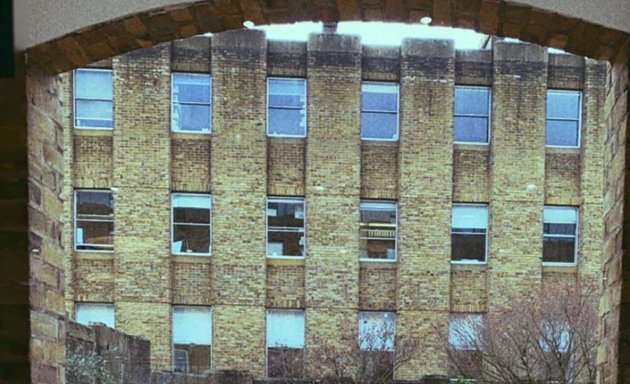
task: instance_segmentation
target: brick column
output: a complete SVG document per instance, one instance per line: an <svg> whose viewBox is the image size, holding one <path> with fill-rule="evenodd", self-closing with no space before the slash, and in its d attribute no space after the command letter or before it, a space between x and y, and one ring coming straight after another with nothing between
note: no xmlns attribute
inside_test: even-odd
<svg viewBox="0 0 630 384"><path fill-rule="evenodd" d="M307 246L305 264L306 324L306 347L316 352L320 342L332 343L339 342L341 336L352 335L357 324L355 314L358 304L359 269L358 260L358 242L360 187L360 95L361 73L361 46L358 37L329 34L312 35L307 43L308 67L308 132L306 152L306 216Z"/></svg>
<svg viewBox="0 0 630 384"><path fill-rule="evenodd" d="M494 77L493 92L491 154L491 179L489 216L488 303L490 311L504 305L512 304L513 295L534 294L539 291L541 279L542 231L542 222L544 203L546 94L547 86L547 55L546 48L534 45L497 42L494 46L494 58L493 67Z"/></svg>
<svg viewBox="0 0 630 384"><path fill-rule="evenodd" d="M134 52L115 58L113 62L114 92L113 171L114 220L115 236L114 244L116 277L115 282L116 327L124 333L146 336L152 343L152 367L166 369L170 368L170 239L169 234L170 180L169 175L170 145L169 141L170 91L170 53L168 43L145 50Z"/></svg>
<svg viewBox="0 0 630 384"><path fill-rule="evenodd" d="M436 40L404 40L401 50L401 126L399 164L400 173L399 224L399 252L397 294L398 321L397 330L399 334L418 335L421 353L399 369L397 379L419 379L418 374L445 374L445 354L432 326L446 326L449 303L450 255L450 226L452 191L452 128L453 96L455 53L452 42Z"/></svg>
<svg viewBox="0 0 630 384"><path fill-rule="evenodd" d="M607 65L603 62L586 59L584 71L584 84L582 108L582 137L581 190L582 201L579 222L580 227L578 232L580 237L579 246L578 273L580 278L598 286L602 268L603 226L603 189L602 182L604 174L603 163L604 157L605 107L606 93Z"/></svg>
<svg viewBox="0 0 630 384"><path fill-rule="evenodd" d="M266 43L263 31L228 31L212 37L212 64L214 105L211 162L213 204L213 268L212 275L214 294L213 319L213 337L212 369L246 369L258 376L263 375L264 363L265 287L266 167Z"/></svg>

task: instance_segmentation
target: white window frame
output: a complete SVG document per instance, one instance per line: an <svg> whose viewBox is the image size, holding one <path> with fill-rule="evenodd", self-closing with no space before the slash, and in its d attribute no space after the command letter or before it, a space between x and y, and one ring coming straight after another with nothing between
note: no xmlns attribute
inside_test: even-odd
<svg viewBox="0 0 630 384"><path fill-rule="evenodd" d="M393 205L394 207L396 217L396 221L394 229L395 233L394 240L394 259L388 259L366 258L359 257L359 262L396 263L398 260L398 234L399 220L398 203L397 201L379 200L360 200L359 219L362 206L376 205L380 205L384 204L389 205ZM359 234L359 240L361 240L360 233Z"/></svg>
<svg viewBox="0 0 630 384"><path fill-rule="evenodd" d="M213 339L213 321L214 323L212 307L208 306L184 305L173 305L171 308L171 338L172 364L172 368L175 369L175 344L195 345L206 346L210 346L210 355L212 356L213 350L212 351ZM178 309L197 309L204 310L208 312L210 318L209 327L209 336L210 340L209 344L204 342L175 342L175 314ZM209 369L212 369L212 358L211 358L209 362Z"/></svg>
<svg viewBox="0 0 630 384"><path fill-rule="evenodd" d="M205 73L183 72L171 72L171 131L179 133L204 134L207 135L212 133L212 112L213 107L212 98L213 98L212 85L213 80L211 74ZM183 75L203 78L207 78L209 82L209 102L207 103L186 102L182 103L178 100L175 100L175 77L178 75ZM208 106L209 110L209 125L207 131L198 131L181 129L177 128L175 123L176 107L181 104L190 105Z"/></svg>
<svg viewBox="0 0 630 384"><path fill-rule="evenodd" d="M171 254L179 256L212 256L212 214L213 200L212 195L208 194L194 193L178 193L176 192L171 194L171 243ZM174 201L177 196L186 197L188 196L193 197L199 197L208 198L210 204L208 208L209 210L209 220L208 224L209 230L209 252L174 252L173 249L175 229L175 225L181 225L202 226L202 224L178 223L175 222L175 210Z"/></svg>
<svg viewBox="0 0 630 384"><path fill-rule="evenodd" d="M396 336L396 325L397 321L395 312L381 311L360 311L357 315L358 342L360 351L370 351L393 352L395 351ZM382 348L369 348L364 345L362 337L368 333L370 329L385 330L388 325L386 320L389 315L391 319L392 332L391 339L383 340L383 344ZM380 316L382 321L377 325L373 324L370 328L361 325L367 322L375 320L375 319ZM368 318L363 319L364 316Z"/></svg>
<svg viewBox="0 0 630 384"><path fill-rule="evenodd" d="M394 142L399 140L400 134L400 84L396 82L362 81L361 86L361 101L360 114L359 119L362 120L361 116L363 112L374 113L395 114L391 111L379 110L364 110L362 101L363 87L365 85L394 86L396 90L396 99L397 107L395 112L396 116L396 133L394 138L385 139L383 138L379 138L363 137L363 128L364 127L360 126L360 139L363 141L383 141Z"/></svg>
<svg viewBox="0 0 630 384"><path fill-rule="evenodd" d="M542 266L576 266L578 262L579 248L579 225L580 221L579 216L579 208L570 206L561 206L545 205L543 211L543 248L544 246L544 242L546 237L551 238L574 238L574 249L573 262L570 263L566 262L552 262L542 261ZM544 234L544 211L547 209L552 209L572 211L575 213L575 231L574 236L564 235ZM543 257L541 254L541 261Z"/></svg>
<svg viewBox="0 0 630 384"><path fill-rule="evenodd" d="M476 89L482 89L488 91L488 115L466 114L457 114L455 111L455 99L454 97L453 110L453 136L454 144L479 145L486 146L490 144L491 137L492 115L492 88L487 86L456 85L454 92L459 88ZM485 142L455 141L454 137L455 135L455 125L454 121L457 116L466 117L487 117L487 141Z"/></svg>
<svg viewBox="0 0 630 384"><path fill-rule="evenodd" d="M75 321L81 324L88 325L92 323L102 323L111 328L115 328L116 322L115 317L115 307L113 303L85 302L75 302L74 315ZM82 314L81 315L82 310L87 312L94 311L104 312L106 316L111 317L111 322L110 319L105 319L105 321L95 321L91 320L86 322L81 320Z"/></svg>
<svg viewBox="0 0 630 384"><path fill-rule="evenodd" d="M288 197L288 198L273 196L268 196L265 207L265 252L266 258L273 259L304 259L306 255L306 246L307 242L306 233L306 221L307 217L306 208L306 201L302 198ZM270 202L283 203L302 203L304 216L303 221L304 224L301 231L302 235L303 248L303 255L301 256L269 255L269 215L268 211ZM299 231L287 231L290 232L301 232Z"/></svg>
<svg viewBox="0 0 630 384"><path fill-rule="evenodd" d="M583 118L582 113L583 95L582 91L576 90L548 89L547 90L545 102L547 106L548 95L551 93L564 94L577 94L578 98L577 139L577 145L573 146L555 145L546 145L547 130L546 129L548 120L563 121L576 121L573 119L549 118L549 112L546 107L545 118L545 147L550 148L571 148L576 149L581 147L581 140L582 120Z"/></svg>
<svg viewBox="0 0 630 384"><path fill-rule="evenodd" d="M113 191L105 189L75 189L73 196L74 199L73 204L73 237L74 251L79 252L106 253L113 253L115 244L114 241L111 245L95 244L90 244L83 242L79 244L77 241L78 239L78 217L77 219L78 211L78 193L83 192L110 193L112 201L112 215L111 220L81 220L79 221L111 222L114 226L114 234L112 235L115 242L115 226L114 211L115 207ZM78 245L100 248L104 249L78 249Z"/></svg>
<svg viewBox="0 0 630 384"><path fill-rule="evenodd" d="M307 114L308 104L308 84L307 79L294 77L268 77L267 81L266 114L266 133L268 137L295 138L304 138L307 136L308 128L308 118ZM304 107L300 108L283 106L270 106L269 100L270 92L270 87L269 83L275 81L287 81L289 82L294 81L303 83L304 87L304 92L303 96L304 100ZM270 132L269 110L273 108L280 109L303 110L304 133L300 135L275 134Z"/></svg>
<svg viewBox="0 0 630 384"><path fill-rule="evenodd" d="M465 331L470 333L471 337L478 338L479 336L474 327L479 325L483 326L484 322L484 317L482 313L462 312L464 313L452 313L449 315L449 319L448 342L450 347L460 351L475 351L478 349L472 348L467 348L457 341L459 337L454 331L455 326L466 327Z"/></svg>
<svg viewBox="0 0 630 384"><path fill-rule="evenodd" d="M451 213L451 237L453 234L453 228L452 221L454 216L455 208L458 207L481 207L486 209L486 217L487 215L486 225L484 253L484 262L472 259L453 260L451 255L451 264L465 264L484 265L488 263L488 246L490 214L489 206L488 204L474 203L453 203ZM457 234L475 234L473 233L463 233L461 232Z"/></svg>
<svg viewBox="0 0 630 384"><path fill-rule="evenodd" d="M73 125L75 129L107 130L113 130L114 126L114 105L113 100L114 96L113 92L113 73L112 69L96 68L78 68L73 71L73 117ZM112 80L112 99L87 98L77 98L76 94L77 78L76 74L79 72L107 72L111 74ZM77 125L77 99L82 100L89 100L105 102L110 102L112 106L112 110L111 127L98 127L86 125ZM90 120L95 120L110 121L107 119L103 119L93 118Z"/></svg>
<svg viewBox="0 0 630 384"><path fill-rule="evenodd" d="M265 317L265 376L269 378L269 369L268 352L269 348L281 348L285 347L297 349L301 348L303 352L305 351L306 341L306 312L302 309L289 309L275 308L271 308L266 310ZM281 313L286 313L301 314L302 322L302 340L301 347L298 347L286 345L275 345L271 346L269 345L270 331L270 317L273 317L274 313L280 314Z"/></svg>

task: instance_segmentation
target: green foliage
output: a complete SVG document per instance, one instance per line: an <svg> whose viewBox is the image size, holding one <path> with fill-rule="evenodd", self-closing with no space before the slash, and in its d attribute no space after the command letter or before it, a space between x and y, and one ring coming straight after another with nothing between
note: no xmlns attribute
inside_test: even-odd
<svg viewBox="0 0 630 384"><path fill-rule="evenodd" d="M80 351L72 351L67 354L66 359L66 374L68 383L77 384L115 384L115 380L106 367L106 360L101 356L92 351L88 353Z"/></svg>

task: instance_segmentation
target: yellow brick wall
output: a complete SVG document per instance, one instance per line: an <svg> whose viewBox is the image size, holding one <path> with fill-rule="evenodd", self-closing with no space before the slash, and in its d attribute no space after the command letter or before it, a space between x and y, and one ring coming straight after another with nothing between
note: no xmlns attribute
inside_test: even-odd
<svg viewBox="0 0 630 384"><path fill-rule="evenodd" d="M211 176L210 169L210 152L211 144L209 135L188 134L182 133L175 133L171 140L171 161L170 165L171 173L171 191L198 192L209 193Z"/></svg>

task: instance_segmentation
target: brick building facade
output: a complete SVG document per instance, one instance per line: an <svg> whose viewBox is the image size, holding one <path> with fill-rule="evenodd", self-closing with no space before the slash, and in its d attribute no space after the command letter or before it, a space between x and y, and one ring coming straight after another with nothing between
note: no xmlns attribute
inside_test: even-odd
<svg viewBox="0 0 630 384"><path fill-rule="evenodd" d="M357 37L332 34L312 35L307 43L268 42L260 31L239 31L178 41L129 53L69 74L61 93L68 107L64 140L64 198L64 217L75 226L63 239L66 250L66 309L79 320L106 319L122 331L151 339L153 367L187 369L208 365L215 369L245 369L264 377L275 346L285 345L308 352L324 340L342 340L345 335L364 332L359 324L395 324L396 334L418 334L424 352L398 369L397 378L412 379L431 374L447 374L446 358L432 325L447 325L454 314L482 314L502 307L513 293L535 292L556 281L599 281L603 233L603 109L606 92L606 65L576 56L550 53L540 46L496 42L491 50L455 51L450 41L405 40L399 48L363 47Z"/></svg>

